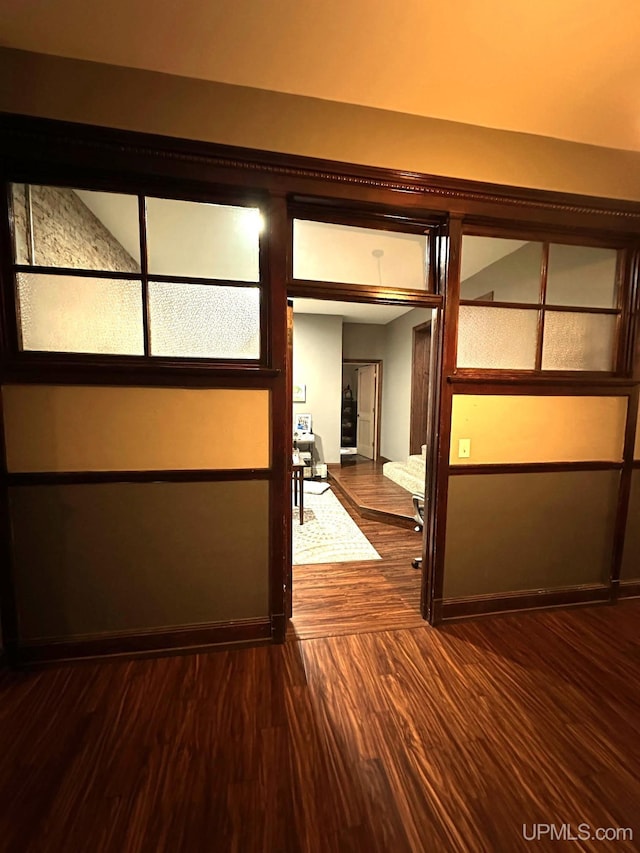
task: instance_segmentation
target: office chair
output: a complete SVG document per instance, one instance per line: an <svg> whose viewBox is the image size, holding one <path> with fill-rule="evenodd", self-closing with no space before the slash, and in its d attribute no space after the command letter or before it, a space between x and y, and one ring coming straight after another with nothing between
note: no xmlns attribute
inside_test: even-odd
<svg viewBox="0 0 640 853"><path fill-rule="evenodd" d="M419 495L413 495L412 498L414 509L414 519L416 522L416 526L415 530L419 531L423 529L424 519L424 498ZM414 559L411 564L414 569L420 569L422 564L422 558L421 556Z"/></svg>

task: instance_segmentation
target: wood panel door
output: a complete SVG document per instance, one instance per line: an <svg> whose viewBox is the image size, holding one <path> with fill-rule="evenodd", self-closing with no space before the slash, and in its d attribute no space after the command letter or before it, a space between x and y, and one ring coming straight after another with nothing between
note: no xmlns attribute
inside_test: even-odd
<svg viewBox="0 0 640 853"><path fill-rule="evenodd" d="M358 454L370 459L376 459L376 443L377 425L376 421L377 405L377 364L369 364L358 369L357 422L357 450Z"/></svg>
<svg viewBox="0 0 640 853"><path fill-rule="evenodd" d="M430 372L431 336L431 323L427 322L413 328L413 351L412 374L410 427L410 454L420 454L423 446L427 441L427 426Z"/></svg>

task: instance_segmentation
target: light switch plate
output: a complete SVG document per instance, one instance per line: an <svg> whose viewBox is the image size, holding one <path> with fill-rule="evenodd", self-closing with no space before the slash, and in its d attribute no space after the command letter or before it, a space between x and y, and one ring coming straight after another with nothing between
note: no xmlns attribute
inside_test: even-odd
<svg viewBox="0 0 640 853"><path fill-rule="evenodd" d="M470 458L470 439L459 439L458 458Z"/></svg>

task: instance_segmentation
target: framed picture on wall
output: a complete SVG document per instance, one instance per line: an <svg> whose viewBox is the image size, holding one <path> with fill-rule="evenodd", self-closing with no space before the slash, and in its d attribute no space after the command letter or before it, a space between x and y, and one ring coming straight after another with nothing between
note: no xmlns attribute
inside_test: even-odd
<svg viewBox="0 0 640 853"><path fill-rule="evenodd" d="M293 403L306 403L306 384L299 384L293 383Z"/></svg>
<svg viewBox="0 0 640 853"><path fill-rule="evenodd" d="M294 418L294 431L300 433L312 433L312 419L311 414L296 414Z"/></svg>

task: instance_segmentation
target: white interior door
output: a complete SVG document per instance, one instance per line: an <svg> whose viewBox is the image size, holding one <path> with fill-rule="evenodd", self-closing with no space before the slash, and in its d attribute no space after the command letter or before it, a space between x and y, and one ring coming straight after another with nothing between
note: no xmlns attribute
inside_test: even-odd
<svg viewBox="0 0 640 853"><path fill-rule="evenodd" d="M358 369L357 418L357 453L367 458L373 459L375 455L376 417L376 405L377 365L371 364Z"/></svg>

